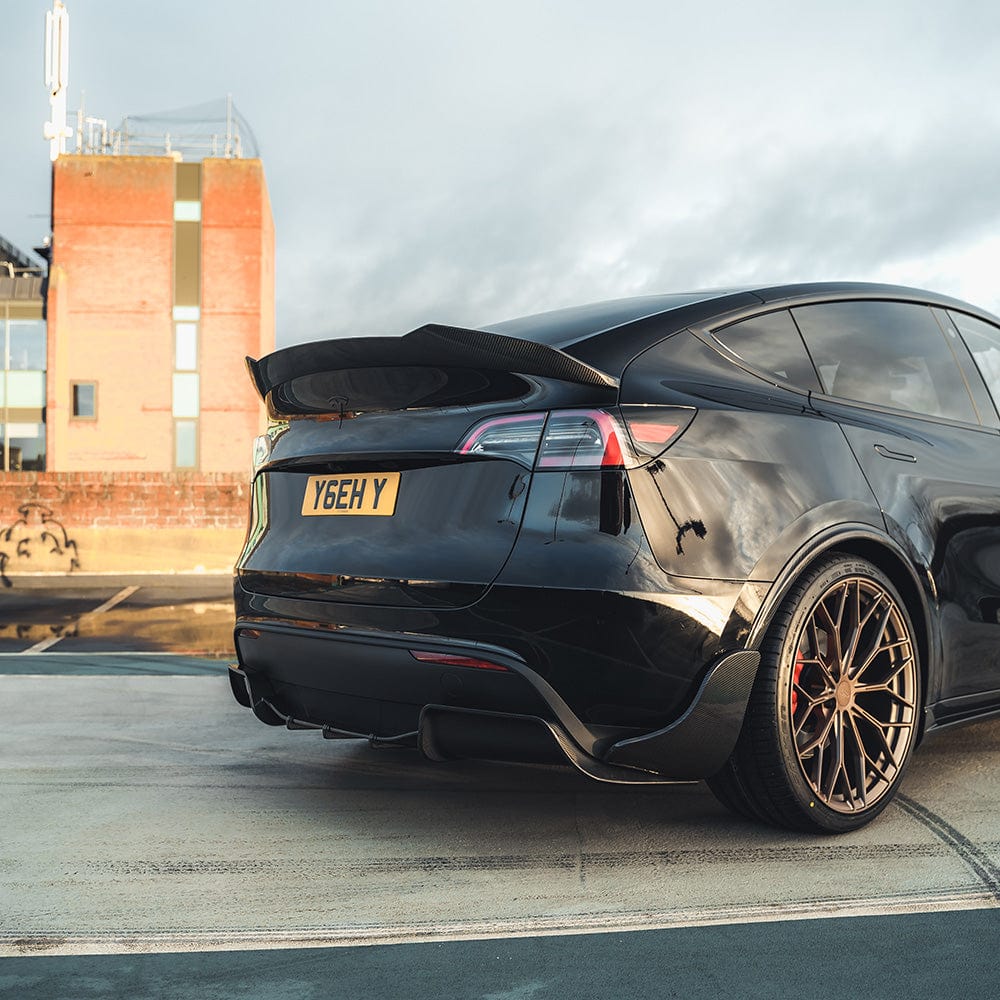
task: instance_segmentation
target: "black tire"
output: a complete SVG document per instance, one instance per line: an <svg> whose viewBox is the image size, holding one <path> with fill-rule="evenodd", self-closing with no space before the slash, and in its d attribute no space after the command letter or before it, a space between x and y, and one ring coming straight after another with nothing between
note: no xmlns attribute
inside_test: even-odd
<svg viewBox="0 0 1000 1000"><path fill-rule="evenodd" d="M790 589L772 622L761 648L762 658L737 746L724 768L708 784L722 803L739 814L779 826L813 832L839 833L857 829L878 816L895 795L916 741L921 701L920 665L913 626L903 600L887 576L867 560L835 552L814 565Z"/></svg>

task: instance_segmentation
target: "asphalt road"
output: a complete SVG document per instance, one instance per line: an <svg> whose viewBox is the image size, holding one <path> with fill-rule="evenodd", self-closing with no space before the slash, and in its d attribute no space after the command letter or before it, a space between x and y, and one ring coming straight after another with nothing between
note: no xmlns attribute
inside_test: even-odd
<svg viewBox="0 0 1000 1000"><path fill-rule="evenodd" d="M898 803L866 830L836 838L794 835L746 823L727 814L702 785L625 789L593 783L567 769L482 763L430 764L411 751L381 750L263 726L230 698L224 654L200 655L213 641L171 647L160 631L161 651L77 649L70 634L43 651L0 654L0 995L16 997L423 997L996 996L995 961L1000 925L1000 721L944 733L919 749ZM20 613L43 606L79 621L126 588L21 603ZM168 615L203 622L205 636L223 627L189 605L225 603L220 595L161 592L162 606L185 610ZM118 607L150 608L158 595L145 585L120 600ZM13 605L2 595L0 621Z"/></svg>

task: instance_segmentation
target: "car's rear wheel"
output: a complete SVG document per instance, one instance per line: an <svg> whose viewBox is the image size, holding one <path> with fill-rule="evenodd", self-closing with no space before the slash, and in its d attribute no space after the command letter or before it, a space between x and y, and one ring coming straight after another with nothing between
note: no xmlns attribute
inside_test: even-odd
<svg viewBox="0 0 1000 1000"><path fill-rule="evenodd" d="M737 746L723 770L708 782L719 799L736 812L783 826L811 831L840 832L856 829L873 819L889 804L899 785L916 739L920 701L920 671L913 627L902 598L887 576L869 561L837 553L820 561L793 586L777 613L762 646L761 663Z"/></svg>

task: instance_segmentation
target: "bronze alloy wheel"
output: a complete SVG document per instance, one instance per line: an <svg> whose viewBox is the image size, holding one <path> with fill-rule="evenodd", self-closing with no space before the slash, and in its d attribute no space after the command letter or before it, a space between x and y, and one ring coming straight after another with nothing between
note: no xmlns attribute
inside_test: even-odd
<svg viewBox="0 0 1000 1000"><path fill-rule="evenodd" d="M866 576L848 576L829 587L813 608L799 634L788 695L793 743L800 769L813 793L826 807L838 812L853 813L873 805L892 788L916 732L918 679L913 640L896 598L882 585Z"/></svg>
<svg viewBox="0 0 1000 1000"><path fill-rule="evenodd" d="M907 608L889 578L869 561L842 553L823 557L792 586L772 622L761 648L761 663L737 745L725 767L708 781L719 800L740 814L782 826L833 833L856 829L875 818L892 800L914 745L919 717L921 682L918 649Z"/></svg>

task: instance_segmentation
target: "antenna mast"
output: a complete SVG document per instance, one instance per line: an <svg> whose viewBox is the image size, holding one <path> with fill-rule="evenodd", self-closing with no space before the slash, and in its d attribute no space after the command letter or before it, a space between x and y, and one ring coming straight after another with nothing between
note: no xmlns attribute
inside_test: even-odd
<svg viewBox="0 0 1000 1000"><path fill-rule="evenodd" d="M62 0L54 0L53 10L46 13L45 63L45 82L50 92L51 120L45 123L43 135L50 143L50 160L55 161L60 154L66 152L66 140L72 136L72 129L67 127L67 93L68 83L69 37L68 13Z"/></svg>

